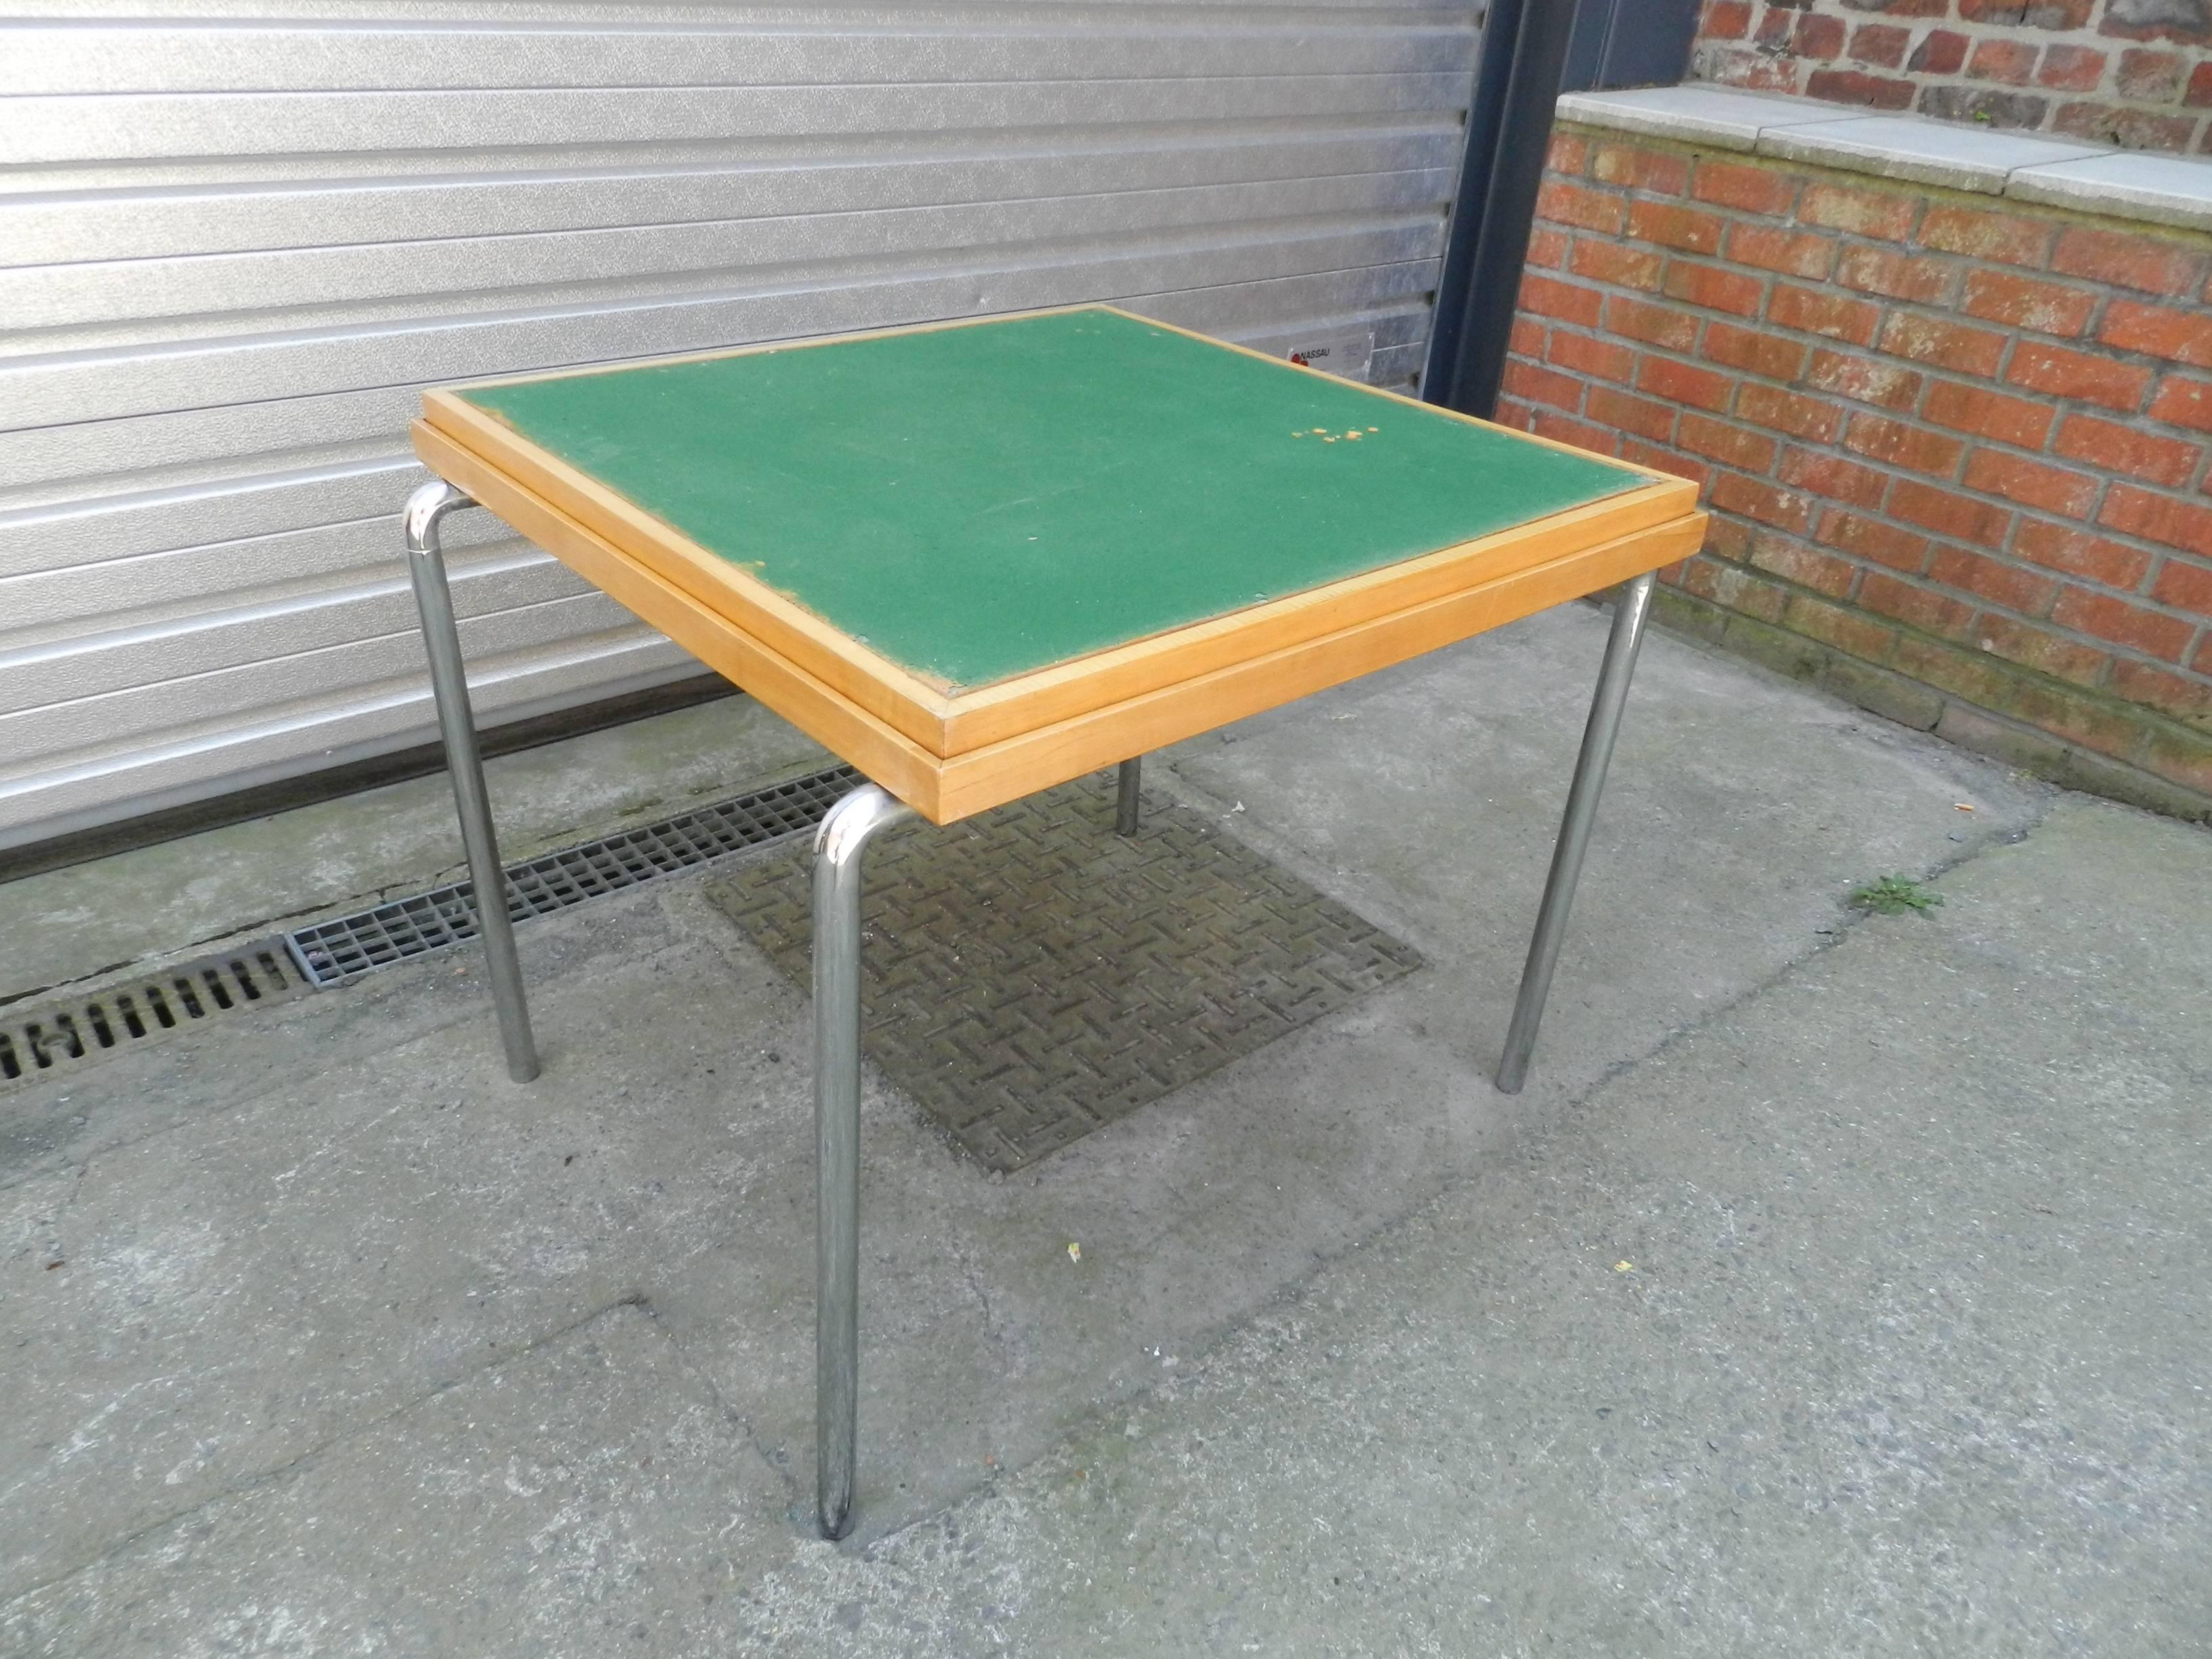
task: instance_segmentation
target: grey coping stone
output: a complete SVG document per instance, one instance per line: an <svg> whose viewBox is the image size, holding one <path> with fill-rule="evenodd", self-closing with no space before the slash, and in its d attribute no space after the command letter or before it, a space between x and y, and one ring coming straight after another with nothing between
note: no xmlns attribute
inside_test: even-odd
<svg viewBox="0 0 2212 1659"><path fill-rule="evenodd" d="M2212 161L2124 151L2041 136L1996 131L1915 116L1864 113L1816 100L1696 84L1669 88L1565 94L1557 102L1558 117L1571 123L1765 155L1890 179L2189 228L2212 229Z"/></svg>
<svg viewBox="0 0 2212 1659"><path fill-rule="evenodd" d="M1761 134L1771 128L1835 121L1834 106L1802 99L1765 95L1699 84L1620 92L1568 94L1559 100L1557 112L1563 118L1622 131L1745 150L1753 149Z"/></svg>
<svg viewBox="0 0 2212 1659"><path fill-rule="evenodd" d="M1877 174L1881 177L1990 194L2003 194L2009 177L2020 168L2106 155L2104 148L1899 115L1840 118L1763 131L1756 147L1760 153Z"/></svg>
<svg viewBox="0 0 2212 1659"><path fill-rule="evenodd" d="M2212 229L2212 161L2138 153L2102 152L2093 157L2028 167L2012 175L2006 193L2019 199L2193 228Z"/></svg>

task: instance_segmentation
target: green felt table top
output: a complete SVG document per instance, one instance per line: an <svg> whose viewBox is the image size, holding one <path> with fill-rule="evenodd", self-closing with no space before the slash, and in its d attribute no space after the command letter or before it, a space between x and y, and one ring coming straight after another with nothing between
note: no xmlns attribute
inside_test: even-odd
<svg viewBox="0 0 2212 1659"><path fill-rule="evenodd" d="M954 687L978 686L1395 563L1649 483L1643 474L1361 391L1354 386L1102 310L1074 312L466 389L459 396L894 662Z"/></svg>

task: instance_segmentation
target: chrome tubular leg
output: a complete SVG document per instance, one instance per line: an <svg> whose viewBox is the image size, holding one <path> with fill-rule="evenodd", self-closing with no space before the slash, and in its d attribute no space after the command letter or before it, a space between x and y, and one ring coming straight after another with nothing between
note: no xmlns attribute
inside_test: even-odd
<svg viewBox="0 0 2212 1659"><path fill-rule="evenodd" d="M403 513L410 573L429 662L436 708L455 797L509 1075L517 1082L529 1082L539 1073L506 899L506 890L473 722L457 628L441 547L440 524L448 513L475 505L470 496L441 480L422 485L410 498Z"/></svg>
<svg viewBox="0 0 2212 1659"><path fill-rule="evenodd" d="M816 1109L817 1142L817 1437L818 1524L823 1538L842 1537L851 1525L856 1455L859 1282L859 1170L862 861L866 849L878 832L913 815L910 809L875 785L866 784L845 795L826 815L817 832L812 894Z"/></svg>
<svg viewBox="0 0 2212 1659"><path fill-rule="evenodd" d="M1119 768L1116 832L1125 837L1136 836L1139 826L1142 757L1137 757L1121 762Z"/></svg>
<svg viewBox="0 0 2212 1659"><path fill-rule="evenodd" d="M1528 955L1496 1082L1501 1092L1517 1094L1524 1084L1602 787L1617 735L1652 597L1654 577L1649 573L1629 584L1618 603L1537 921Z"/></svg>

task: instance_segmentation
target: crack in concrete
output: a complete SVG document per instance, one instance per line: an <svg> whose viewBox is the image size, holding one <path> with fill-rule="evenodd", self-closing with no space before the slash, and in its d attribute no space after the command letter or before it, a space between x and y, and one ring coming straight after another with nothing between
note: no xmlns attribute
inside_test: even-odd
<svg viewBox="0 0 2212 1659"><path fill-rule="evenodd" d="M329 920L461 884L469 878L465 860L440 866L426 876L416 875L384 882L231 926L181 945L150 951L42 986L0 993L0 1007L53 992L74 994L81 986L97 990L108 977L151 971L176 957L224 949L251 941L266 931L289 932L293 924ZM772 775L765 782L742 785L718 784L672 801L659 797L611 819L595 830L588 823L570 824L532 836L518 848L502 848L503 860L509 866L589 845L665 817L677 817L738 795L771 789L806 774L785 770Z"/></svg>
<svg viewBox="0 0 2212 1659"><path fill-rule="evenodd" d="M633 1289L459 1375L432 1382L427 1389L364 1420L305 1449L283 1462L246 1476L179 1509L129 1530L85 1560L29 1585L0 1601L0 1615L118 1556L133 1545L217 1505L274 1485L309 1467L332 1450L352 1443L457 1388L481 1379L589 1326L623 1308L639 1308L652 1315L647 1293Z"/></svg>
<svg viewBox="0 0 2212 1659"><path fill-rule="evenodd" d="M89 1169L88 1163L64 1163L61 1170L35 1172L17 1182L0 1185L0 1191L6 1191L52 1174L66 1173L70 1176L67 1190L50 1214L32 1218L37 1224L47 1230L52 1247L58 1248L58 1234L66 1218L80 1201ZM5 1258L10 1263L50 1247L33 1237Z"/></svg>
<svg viewBox="0 0 2212 1659"><path fill-rule="evenodd" d="M1667 1053L1723 1016L1745 1007L1875 920L1873 913L1845 906L1838 925L1816 936L1814 944L1778 965L1769 975L1725 1001L1699 1011L1695 1018L1675 1026L1641 1054L1621 1059L1602 1071L1588 1087L1567 1098L1562 1112L1577 1109L1619 1076ZM1961 848L1954 855L1940 860L1917 880L1936 881L1992 851L2023 844L2046 823L2063 797L2055 793L2044 800L2027 823L2019 828Z"/></svg>
<svg viewBox="0 0 2212 1659"><path fill-rule="evenodd" d="M668 1345L681 1370L702 1389L730 1425L735 1427L751 1450L784 1488L793 1506L800 1502L800 1483L790 1468L788 1455L771 1447L762 1437L750 1420L728 1403L714 1379L692 1356L674 1328L666 1322L648 1298L641 1296L639 1304Z"/></svg>
<svg viewBox="0 0 2212 1659"><path fill-rule="evenodd" d="M1188 1340L1183 1366L1170 1378L1139 1382L1127 1392L1100 1401L1070 1422L1056 1443L1019 1465L1000 1467L989 1485L1018 1476L1030 1468L1044 1466L1072 1441L1119 1415L1200 1389L1225 1349L1239 1339L1307 1301L1316 1282L1329 1267L1420 1221L1469 1184L1490 1177L1491 1170L1478 1169L1444 1179L1434 1192L1333 1249L1315 1249L1307 1272L1284 1283L1243 1316L1224 1321ZM1535 1131L1534 1139L1547 1139L1561 1132L1569 1118L1620 1077L1668 1054L1701 1030L1777 988L1875 917L1847 911L1840 926L1727 1002L1698 1012L1698 1016L1669 1031L1643 1054L1619 1061L1564 1102L1551 1124ZM2023 844L2045 824L2064 795L2054 792L2025 826L1966 848L1929 868L1923 879L1935 881L1994 850ZM980 1486L883 1534L869 1536L861 1549L872 1552L919 1528L934 1525L974 1497ZM981 1302L970 1265L963 1255L957 1263Z"/></svg>
<svg viewBox="0 0 2212 1659"><path fill-rule="evenodd" d="M383 884L229 926L179 945L165 946L43 985L0 994L0 1007L50 994L94 995L112 979L160 972L164 964L187 956L212 953L252 942L268 932L293 932L292 924L336 918L360 909L378 908L396 896L409 896L456 884L466 877L465 863L443 867L425 884L412 879Z"/></svg>
<svg viewBox="0 0 2212 1659"><path fill-rule="evenodd" d="M1330 878L1340 875L1306 848L1262 824L1238 825L1239 838L1338 901L1413 944L1432 963L1449 959L1450 942L1430 937L1426 929L1390 896L1387 903L1372 902L1373 896L1363 895L1357 903ZM1586 1088L1565 1100L1564 1110L1577 1107L1620 1074L1662 1053L1718 1016L1741 1007L1837 944L1874 917L1845 906L1839 926L1815 935L1814 944L1777 965L1769 975L1664 1033L1649 1050L1615 1061ZM2068 792L2054 790L2043 796L2027 824L1966 846L1927 869L1919 880L1935 881L1996 848L2021 845L2043 827ZM1225 817L1220 799L1169 762L1146 772L1148 788L1157 776L1171 784L1168 793L1186 805Z"/></svg>
<svg viewBox="0 0 2212 1659"><path fill-rule="evenodd" d="M994 1310L988 1294L978 1277L974 1261L964 1247L955 1246L954 1261L969 1293L975 1300L981 1314L985 1337L994 1348L1011 1360L1014 1356L1014 1350L1001 1320Z"/></svg>
<svg viewBox="0 0 2212 1659"><path fill-rule="evenodd" d="M9 1609L118 1556L137 1542L216 1505L286 1479L329 1453L465 1382L473 1382L575 1332L623 1306L640 1308L664 1335L684 1372L694 1381L798 1504L800 1482L742 1413L734 1409L641 1291L634 1290L455 1377L449 1378L277 1464L129 1532L85 1560L0 1601L0 1609ZM1231 1319L1206 1334L1173 1382L1147 1382L1085 1415L1080 1423L1129 1409L1131 1399L1151 1400L1188 1390L1216 1362L1224 1346L1285 1305L1294 1305L1309 1294L1316 1279L1330 1267L1434 1211L1448 1197L1488 1173L1480 1170L1447 1179L1431 1194L1334 1249L1316 1249L1305 1271L1242 1318ZM1838 925L1729 1000L1701 1009L1638 1054L1619 1060L1562 1103L1560 1116L1583 1107L1625 1074L1667 1054L1684 1041L1780 987L1873 918L1845 910ZM1929 867L1921 879L1936 881L1998 848L2021 845L2041 830L2064 796L2054 791L2023 827L1965 846ZM1003 1352L1007 1343L1003 1324L965 1251L955 1261L981 1312L987 1339ZM1169 782L1170 797L1221 817L1221 803L1167 764L1154 775ZM1321 872L1319 860L1278 836L1261 832L1250 838L1279 861ZM138 1142L125 1142L100 1151L71 1165L75 1177L56 1220L76 1203L96 1158ZM871 1540L872 1547L938 1520L956 1501ZM1377 921L1417 939L1422 929L1395 916ZM245 1104L273 1091L265 1091L235 1103ZM1001 1468L1000 1478L1016 1472Z"/></svg>
<svg viewBox="0 0 2212 1659"><path fill-rule="evenodd" d="M422 986L436 972L459 962L479 982L483 971L480 960L469 960L465 945L456 951L440 950L378 969L374 975L271 1005L252 1029L266 1032L292 1022L321 1018L333 1024L325 1041L338 1041L348 1022L357 1024L382 1011L374 999L416 996L416 1003L402 1012L410 1026L399 1046L409 1046L471 1021L491 1019L488 988L477 1003L436 997L421 1000ZM74 1063L66 1075L8 1092L9 1110L40 1088L75 1090L110 1066L159 1050L180 1066L229 1042L239 1028L228 1021L186 1026ZM231 1115L296 1089L296 1081L276 1077L263 1085L222 1094L198 1109L195 1115L133 1133L118 1135L75 1155L87 1164L117 1152L154 1143L183 1129ZM0 1178L1 1192L50 1172L54 1166L31 1164ZM360 1056L341 1052L321 1061L332 1070ZM543 977L549 986L565 969L558 957ZM383 1052L391 1043L369 1038L362 1053ZM537 920L557 927L568 919L565 913ZM634 889L604 896L611 902L628 898Z"/></svg>
<svg viewBox="0 0 2212 1659"><path fill-rule="evenodd" d="M77 1160L87 1173L93 1164L119 1153L148 1146L190 1128L244 1111L298 1089L297 1080L276 1076L263 1086L225 1094L195 1114L131 1134L118 1134L77 1154ZM186 1029L148 1044L148 1049L157 1045L186 1064L198 1048L208 1046L210 1029ZM118 1048L97 1061L85 1062L51 1086L59 1087L65 1082L73 1092L88 1076L112 1062L147 1052L147 1048ZM470 1011L459 1011L414 1033L408 1040L413 1042L474 1016ZM0 1182L0 1191L7 1191L51 1172L51 1167L31 1166ZM312 1000L279 1005L270 1011L276 1018L261 1024L265 1031L282 1021L287 1009L313 1013L319 1006ZM212 1033L217 1048L230 1039L231 1028ZM324 1062L334 1067L348 1056ZM331 1018L344 1018L343 1011L334 1011ZM325 1011L334 1010L334 1005L320 1005Z"/></svg>
<svg viewBox="0 0 2212 1659"><path fill-rule="evenodd" d="M1369 922L1413 946L1429 965L1450 961L1465 943L1431 928L1377 877L1367 887L1358 886L1357 873L1328 864L1313 851L1239 809L1243 804L1218 795L1183 775L1173 761L1158 756L1145 775L1147 790L1158 784L1170 800L1208 818L1218 833L1231 833L1237 840Z"/></svg>
<svg viewBox="0 0 2212 1659"><path fill-rule="evenodd" d="M58 1228L78 1203L88 1182L91 1167L89 1158L69 1166L71 1178L67 1194L46 1224Z"/></svg>

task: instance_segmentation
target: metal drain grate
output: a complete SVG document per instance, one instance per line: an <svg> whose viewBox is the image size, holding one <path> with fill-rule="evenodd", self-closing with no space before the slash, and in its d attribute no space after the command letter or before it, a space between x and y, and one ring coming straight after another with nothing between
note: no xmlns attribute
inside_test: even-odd
<svg viewBox="0 0 2212 1659"><path fill-rule="evenodd" d="M0 1085L39 1079L137 1042L155 1038L219 1018L301 994L307 985L288 960L281 939L270 939L170 967L161 973L70 1001L46 1004L0 1023Z"/></svg>
<svg viewBox="0 0 2212 1659"><path fill-rule="evenodd" d="M839 798L863 781L852 768L840 766L587 844L546 855L507 869L507 908L513 920L543 915L744 849L767 846L811 830ZM283 941L306 979L318 987L342 983L369 970L475 938L478 931L472 884L465 882L288 933Z"/></svg>

